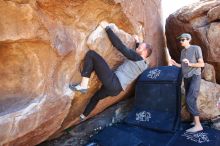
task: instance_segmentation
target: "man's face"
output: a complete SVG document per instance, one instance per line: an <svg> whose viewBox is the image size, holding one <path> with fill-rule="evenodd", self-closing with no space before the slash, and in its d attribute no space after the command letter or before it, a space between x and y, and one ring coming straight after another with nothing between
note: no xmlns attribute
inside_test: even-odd
<svg viewBox="0 0 220 146"><path fill-rule="evenodd" d="M141 43L141 45L140 43L137 49L136 47L136 52L140 55L142 55L144 52L146 54L147 53L146 44L145 43Z"/></svg>
<svg viewBox="0 0 220 146"><path fill-rule="evenodd" d="M188 46L190 41L188 38L180 38L179 41L181 46L184 47Z"/></svg>

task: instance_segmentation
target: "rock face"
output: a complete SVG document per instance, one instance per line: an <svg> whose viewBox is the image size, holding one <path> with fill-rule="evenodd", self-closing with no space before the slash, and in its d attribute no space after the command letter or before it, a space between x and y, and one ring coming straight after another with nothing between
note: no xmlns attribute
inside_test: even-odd
<svg viewBox="0 0 220 146"><path fill-rule="evenodd" d="M134 98L130 98L125 100L124 100L106 109L106 110L92 118L72 128L67 129L64 134L60 137L52 140L41 143L39 146L83 146L87 144L92 136L96 134L101 130L107 127L120 122L124 120L132 109L134 101Z"/></svg>
<svg viewBox="0 0 220 146"><path fill-rule="evenodd" d="M216 78L218 83L220 83L220 58L219 60L220 52L220 43L219 39L220 27L219 16L220 18L220 1L216 0L204 0L189 6L186 6L180 9L176 12L169 16L167 20L166 29L167 43L170 50L171 55L174 59L178 61L180 57L180 47L178 46L179 42L175 38L184 32L187 32L191 34L193 39L191 43L197 45L201 46L205 62L211 64L215 67L216 73Z"/></svg>
<svg viewBox="0 0 220 146"><path fill-rule="evenodd" d="M206 63L205 62L205 66L202 71L202 78L207 81L209 81L215 83L216 83L216 75L215 70L213 65Z"/></svg>
<svg viewBox="0 0 220 146"><path fill-rule="evenodd" d="M0 94L0 145L36 145L47 139L51 136L56 135L69 127L77 124L77 118L83 111L93 93L98 90L100 83L95 74L92 75L89 93L84 95L72 93L68 88L69 82L80 82L80 77L79 68L85 54L89 49L93 49L99 52L107 61L112 68L118 66L124 59L119 52L114 49L109 42L104 31L97 27L100 22L104 20L113 23L117 26L114 30L122 39L126 45L133 46L135 42L130 35L137 34L154 47L153 53L150 60L152 66L162 65L165 59L163 50L164 46L164 42L161 21L160 0L129 0L125 1L121 0L6 0L8 1L0 0L0 73L1 77ZM91 114L93 116L102 111L107 107L125 98L131 94L132 85L128 90L113 98L109 97L100 102ZM104 41L100 44L91 40L95 40L100 41L99 37ZM95 30L93 36L90 34ZM102 33L95 34L97 31Z"/></svg>
<svg viewBox="0 0 220 146"><path fill-rule="evenodd" d="M220 85L207 81L203 80L202 79L201 84L199 96L197 102L198 108L200 112L200 115L201 119L206 120L210 119L214 119L220 115L220 110L217 106L216 103L217 103L220 96ZM182 120L189 120L190 118L190 116L187 110L186 104L184 103L183 102L182 111ZM183 97L185 97L183 85L182 88ZM183 101L185 101L184 99Z"/></svg>

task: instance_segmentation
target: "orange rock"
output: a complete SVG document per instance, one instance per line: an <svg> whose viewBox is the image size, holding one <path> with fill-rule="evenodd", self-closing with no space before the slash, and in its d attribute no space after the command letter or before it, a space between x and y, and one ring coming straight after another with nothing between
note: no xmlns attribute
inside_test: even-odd
<svg viewBox="0 0 220 146"><path fill-rule="evenodd" d="M215 83L216 83L216 75L215 70L213 65L206 63L205 62L205 66L202 71L202 78L207 81L209 81Z"/></svg>

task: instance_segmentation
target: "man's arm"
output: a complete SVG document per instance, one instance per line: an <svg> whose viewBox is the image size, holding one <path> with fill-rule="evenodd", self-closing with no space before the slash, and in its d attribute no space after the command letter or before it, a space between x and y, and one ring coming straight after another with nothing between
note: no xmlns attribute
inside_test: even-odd
<svg viewBox="0 0 220 146"><path fill-rule="evenodd" d="M115 48L116 48L126 57L131 60L136 61L143 60L143 58L139 55L132 49L127 48L118 37L111 29L108 25L105 29L111 42Z"/></svg>
<svg viewBox="0 0 220 146"><path fill-rule="evenodd" d="M171 59L170 58L170 63L173 65L177 67L181 67L181 64L177 63L175 60Z"/></svg>
<svg viewBox="0 0 220 146"><path fill-rule="evenodd" d="M194 67L198 68L203 67L205 66L204 62L201 48L198 46L196 50L195 54L197 61L197 63L192 63L188 62L188 64L190 67Z"/></svg>
<svg viewBox="0 0 220 146"><path fill-rule="evenodd" d="M188 66L197 68L204 67L205 64L204 63L203 59L202 58L198 59L198 62L196 63L191 63L187 60L185 63L189 64L188 65Z"/></svg>

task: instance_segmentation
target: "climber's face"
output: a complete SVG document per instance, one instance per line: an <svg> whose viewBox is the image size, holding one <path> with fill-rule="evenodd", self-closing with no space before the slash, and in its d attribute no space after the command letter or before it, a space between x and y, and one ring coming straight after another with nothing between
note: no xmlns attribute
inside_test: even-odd
<svg viewBox="0 0 220 146"><path fill-rule="evenodd" d="M136 47L136 53L143 57L146 56L144 57L148 57L148 51L146 43L142 43L140 44L139 45L137 49Z"/></svg>
<svg viewBox="0 0 220 146"><path fill-rule="evenodd" d="M146 44L145 43L141 43L141 45L140 43L137 49L136 47L136 51L140 56L145 50L146 52Z"/></svg>

